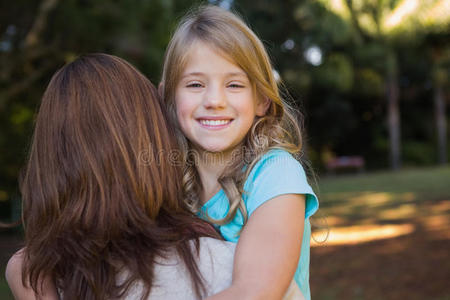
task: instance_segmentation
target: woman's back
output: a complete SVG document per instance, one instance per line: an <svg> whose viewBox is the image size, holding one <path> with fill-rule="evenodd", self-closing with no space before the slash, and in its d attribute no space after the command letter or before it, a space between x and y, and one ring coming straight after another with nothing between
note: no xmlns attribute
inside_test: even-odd
<svg viewBox="0 0 450 300"><path fill-rule="evenodd" d="M170 154L177 150L172 128L166 122L164 109L160 104L157 91L150 81L131 65L118 57L102 54L83 55L60 69L52 78L43 97L37 118L29 159L21 179L25 236L25 247L19 259L23 284L39 294L42 279L48 279L63 293L66 300L75 299L97 300L122 298L130 293L129 289L138 283L140 298L149 296L156 285L170 293L177 291L186 299L187 289L199 299L209 290L202 283L201 277L208 277L211 272L207 253L203 262L204 252L212 248L207 245L215 242L198 242L200 237L221 238L212 226L194 215L183 201L182 172L179 161ZM129 274L117 280L125 268ZM197 251L199 243L202 259L198 260ZM172 273L179 274L179 278L171 281ZM173 252L166 262L160 259Z"/></svg>

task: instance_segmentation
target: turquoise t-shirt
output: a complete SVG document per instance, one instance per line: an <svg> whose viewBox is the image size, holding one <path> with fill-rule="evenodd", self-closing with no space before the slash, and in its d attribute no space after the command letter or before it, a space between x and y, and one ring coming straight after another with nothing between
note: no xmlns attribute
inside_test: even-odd
<svg viewBox="0 0 450 300"><path fill-rule="evenodd" d="M294 278L305 298L310 300L309 275L310 245L311 230L309 217L315 213L318 208L318 200L312 189L308 183L303 167L291 154L284 150L277 149L268 151L254 166L244 184L243 200L246 206L249 218L256 209L262 204L271 199L284 194L304 194L306 198L305 209L305 223L300 258ZM224 191L222 189L202 206L200 215L205 212L212 218L217 219L221 219L225 217L229 209L229 201ZM238 233L241 229L243 225L243 217L239 210L230 223L218 227L222 236L228 241L237 242L239 238Z"/></svg>

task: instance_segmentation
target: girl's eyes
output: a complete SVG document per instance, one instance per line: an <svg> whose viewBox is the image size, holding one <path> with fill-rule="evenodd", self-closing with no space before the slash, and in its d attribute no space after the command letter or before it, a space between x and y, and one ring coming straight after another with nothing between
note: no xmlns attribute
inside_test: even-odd
<svg viewBox="0 0 450 300"><path fill-rule="evenodd" d="M186 87L191 88L198 88L202 87L202 84L198 82L190 82L192 83L188 83L186 86Z"/></svg>
<svg viewBox="0 0 450 300"><path fill-rule="evenodd" d="M188 88L201 88L205 86L200 82L190 82L186 84L187 89ZM233 82L226 85L228 86L225 87L235 89L245 88L245 85L240 83Z"/></svg>
<svg viewBox="0 0 450 300"><path fill-rule="evenodd" d="M245 86L241 84L237 83L230 83L228 86L228 87L233 88L244 88Z"/></svg>

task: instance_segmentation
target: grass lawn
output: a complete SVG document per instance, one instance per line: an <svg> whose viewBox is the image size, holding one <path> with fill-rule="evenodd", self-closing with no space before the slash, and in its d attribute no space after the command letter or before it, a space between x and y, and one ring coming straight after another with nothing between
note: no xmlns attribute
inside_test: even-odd
<svg viewBox="0 0 450 300"><path fill-rule="evenodd" d="M342 299L450 299L450 214L450 166L437 168L412 169L395 172L385 172L336 177L326 177L319 180L320 213L313 219L313 237L311 255L311 286L313 299L325 300Z"/></svg>

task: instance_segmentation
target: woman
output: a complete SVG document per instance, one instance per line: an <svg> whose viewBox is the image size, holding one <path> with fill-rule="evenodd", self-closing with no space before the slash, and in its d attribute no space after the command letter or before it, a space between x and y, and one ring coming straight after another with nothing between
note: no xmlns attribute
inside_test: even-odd
<svg viewBox="0 0 450 300"><path fill-rule="evenodd" d="M219 240L219 236L210 225L193 215L184 204L181 184L182 180L173 134L165 120L165 111L161 108L154 86L132 66L120 58L103 54L84 55L65 66L54 75L43 97L37 120L28 163L21 179L25 236L25 247L10 260L6 273L8 282L16 298L21 299L47 298L52 299L62 296L66 299L106 299L127 298L194 299L211 295L227 287L231 282L233 246Z"/></svg>

